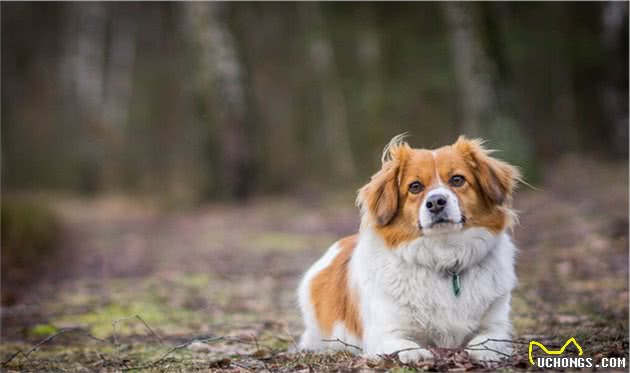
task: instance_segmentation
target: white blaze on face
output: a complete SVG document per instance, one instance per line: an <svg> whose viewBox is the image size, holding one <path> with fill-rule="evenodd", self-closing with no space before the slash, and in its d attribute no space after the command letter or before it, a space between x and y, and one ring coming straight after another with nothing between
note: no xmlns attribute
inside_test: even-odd
<svg viewBox="0 0 630 373"><path fill-rule="evenodd" d="M437 162L436 151L432 151L432 154L435 166L435 178L436 182L435 187L426 194L421 204L419 214L419 224L424 233L429 235L433 233L445 233L449 231L461 229L463 227L461 210L459 206L459 202L457 196L447 187L443 183L439 175ZM435 195L440 195L447 200L443 210L438 214L433 214L427 206L427 202ZM446 222L435 224L440 220L444 220Z"/></svg>
<svg viewBox="0 0 630 373"><path fill-rule="evenodd" d="M419 218L420 226L426 234L427 233L456 229L460 229L462 225L461 222L462 218L458 198L449 188L442 186L438 186L427 193L420 207ZM446 200L446 204L443 211L438 214L432 214L427 206L429 199L436 195L442 195ZM440 219L447 220L450 224L440 224L433 226L434 223Z"/></svg>

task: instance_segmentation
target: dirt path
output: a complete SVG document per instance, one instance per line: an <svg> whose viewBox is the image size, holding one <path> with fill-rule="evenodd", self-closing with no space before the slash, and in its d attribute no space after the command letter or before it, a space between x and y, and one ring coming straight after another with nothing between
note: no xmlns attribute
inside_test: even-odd
<svg viewBox="0 0 630 373"><path fill-rule="evenodd" d="M170 353L151 369L159 370L180 369L270 370L374 368L375 364L359 358L299 355L287 353L300 331L299 315L295 306L294 289L301 274L335 239L358 229L358 216L351 194L339 201L260 200L237 206L208 205L193 212L165 214L115 199L85 200L64 199L55 203L67 226L65 248L45 265L38 282L17 306L2 308L2 361L19 349L26 351L30 345L63 328L79 328L106 342L95 341L80 335L61 335L26 357L18 356L5 368L23 370L114 370L143 365ZM524 189L516 196L516 208L520 210L521 222L513 234L521 250L518 262L520 285L515 293L513 317L517 335L525 341L534 336L553 345L573 335L592 356L628 355L628 183L627 165L607 165L573 160L555 165L538 191ZM468 361L464 352L442 351L443 361L423 363L426 368L479 368ZM194 339L229 335L233 340L172 350L168 347ZM513 368L527 368L522 353L507 364ZM402 366L388 360L375 367L386 369ZM115 321L139 314L140 319L124 320L112 325Z"/></svg>

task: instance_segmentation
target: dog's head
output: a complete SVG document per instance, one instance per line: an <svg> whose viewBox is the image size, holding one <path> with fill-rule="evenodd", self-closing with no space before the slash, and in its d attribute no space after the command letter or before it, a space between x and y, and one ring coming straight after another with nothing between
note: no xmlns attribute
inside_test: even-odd
<svg viewBox="0 0 630 373"><path fill-rule="evenodd" d="M362 212L362 224L371 225L384 239L386 243L392 247L419 237L451 233L474 227L482 227L495 234L501 232L512 224L513 213L510 209L513 189L520 178L519 169L491 156L491 152L483 147L483 141L460 137L454 144L434 150L413 149L398 135L385 148L382 159L382 167L359 192L357 200Z"/></svg>

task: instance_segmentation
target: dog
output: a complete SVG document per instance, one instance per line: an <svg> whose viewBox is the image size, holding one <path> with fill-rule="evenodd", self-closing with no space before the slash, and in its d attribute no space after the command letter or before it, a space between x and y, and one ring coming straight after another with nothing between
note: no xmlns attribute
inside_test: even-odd
<svg viewBox="0 0 630 373"><path fill-rule="evenodd" d="M480 140L461 137L453 144L433 150L412 148L398 135L384 148L381 168L358 193L357 202L361 212L361 225L358 233L339 240L304 274L298 289L298 299L305 327L299 343L301 350L312 351L346 350L374 357L395 354L404 363L433 358L430 347L465 348L474 361L496 361L511 355L511 322L509 317L511 292L517 283L514 267L516 248L509 235L517 217L511 207L513 191L521 178L518 168L492 156Z"/></svg>

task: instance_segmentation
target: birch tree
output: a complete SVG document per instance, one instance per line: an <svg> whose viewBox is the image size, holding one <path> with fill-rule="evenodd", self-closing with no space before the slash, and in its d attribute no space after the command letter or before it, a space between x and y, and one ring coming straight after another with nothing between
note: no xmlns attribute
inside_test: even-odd
<svg viewBox="0 0 630 373"><path fill-rule="evenodd" d="M212 119L214 130L207 133L216 134L217 138L211 143L218 151L215 167L216 171L215 190L219 191L229 198L245 197L252 192L253 181L252 144L248 142L249 120L249 108L244 86L243 69L237 53L236 41L226 21L228 4L211 2L195 2L185 4L185 14L195 59L195 68L198 78L196 89Z"/></svg>
<svg viewBox="0 0 630 373"><path fill-rule="evenodd" d="M479 26L479 11L478 4L474 4L462 2L446 2L441 5L451 43L451 48L461 114L461 128L463 133L469 136L481 136L491 139L493 147L505 149L505 157L518 164L528 166L531 161L530 143L527 136L517 124L512 113L500 104L498 97L500 90L496 66L485 51Z"/></svg>

